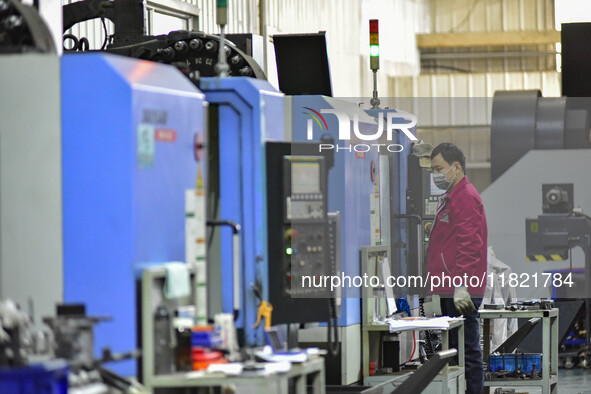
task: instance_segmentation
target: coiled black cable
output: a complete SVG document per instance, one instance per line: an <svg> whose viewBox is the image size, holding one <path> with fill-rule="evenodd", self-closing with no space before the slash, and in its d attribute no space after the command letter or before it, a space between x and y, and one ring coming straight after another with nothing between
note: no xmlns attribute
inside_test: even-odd
<svg viewBox="0 0 591 394"><path fill-rule="evenodd" d="M428 357L432 356L434 353L433 345L431 339L431 331L426 330L428 331L424 331L426 352ZM427 317L425 316L424 303L424 297L420 297L419 300L419 309L420 315L423 317Z"/></svg>

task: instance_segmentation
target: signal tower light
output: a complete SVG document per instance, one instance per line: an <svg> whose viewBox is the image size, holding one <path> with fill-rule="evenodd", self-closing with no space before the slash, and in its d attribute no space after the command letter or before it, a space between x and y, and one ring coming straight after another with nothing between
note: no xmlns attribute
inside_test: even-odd
<svg viewBox="0 0 591 394"><path fill-rule="evenodd" d="M377 19L372 19L369 24L370 44L370 68L373 70L379 70L379 28Z"/></svg>

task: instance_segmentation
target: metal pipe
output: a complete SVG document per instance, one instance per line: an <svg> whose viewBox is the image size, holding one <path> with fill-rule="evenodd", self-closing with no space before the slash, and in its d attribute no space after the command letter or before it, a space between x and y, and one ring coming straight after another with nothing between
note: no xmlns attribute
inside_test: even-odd
<svg viewBox="0 0 591 394"><path fill-rule="evenodd" d="M551 51L540 51L538 52L495 52L455 53L435 53L421 54L421 60L442 60L447 59L451 60L460 59L489 58L523 57L531 57L554 56L560 53L559 52Z"/></svg>

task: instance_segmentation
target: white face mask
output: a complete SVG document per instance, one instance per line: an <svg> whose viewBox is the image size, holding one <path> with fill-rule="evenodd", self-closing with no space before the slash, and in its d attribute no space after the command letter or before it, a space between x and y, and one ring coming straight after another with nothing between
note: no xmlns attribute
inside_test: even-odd
<svg viewBox="0 0 591 394"><path fill-rule="evenodd" d="M441 189L446 190L448 190L451 185L455 179L457 175L457 172L452 179L448 181L446 176L453 166L443 173L432 174L433 180L436 186Z"/></svg>

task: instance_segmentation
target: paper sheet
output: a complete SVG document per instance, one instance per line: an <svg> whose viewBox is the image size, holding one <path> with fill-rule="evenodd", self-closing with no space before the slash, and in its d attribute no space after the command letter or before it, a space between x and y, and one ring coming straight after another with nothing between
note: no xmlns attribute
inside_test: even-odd
<svg viewBox="0 0 591 394"><path fill-rule="evenodd" d="M462 318L454 318L446 316L436 318L411 320L401 319L396 320L392 319L387 319L386 322L390 327L390 332L393 332L407 330L430 329L448 329L451 322L459 320L465 320Z"/></svg>

